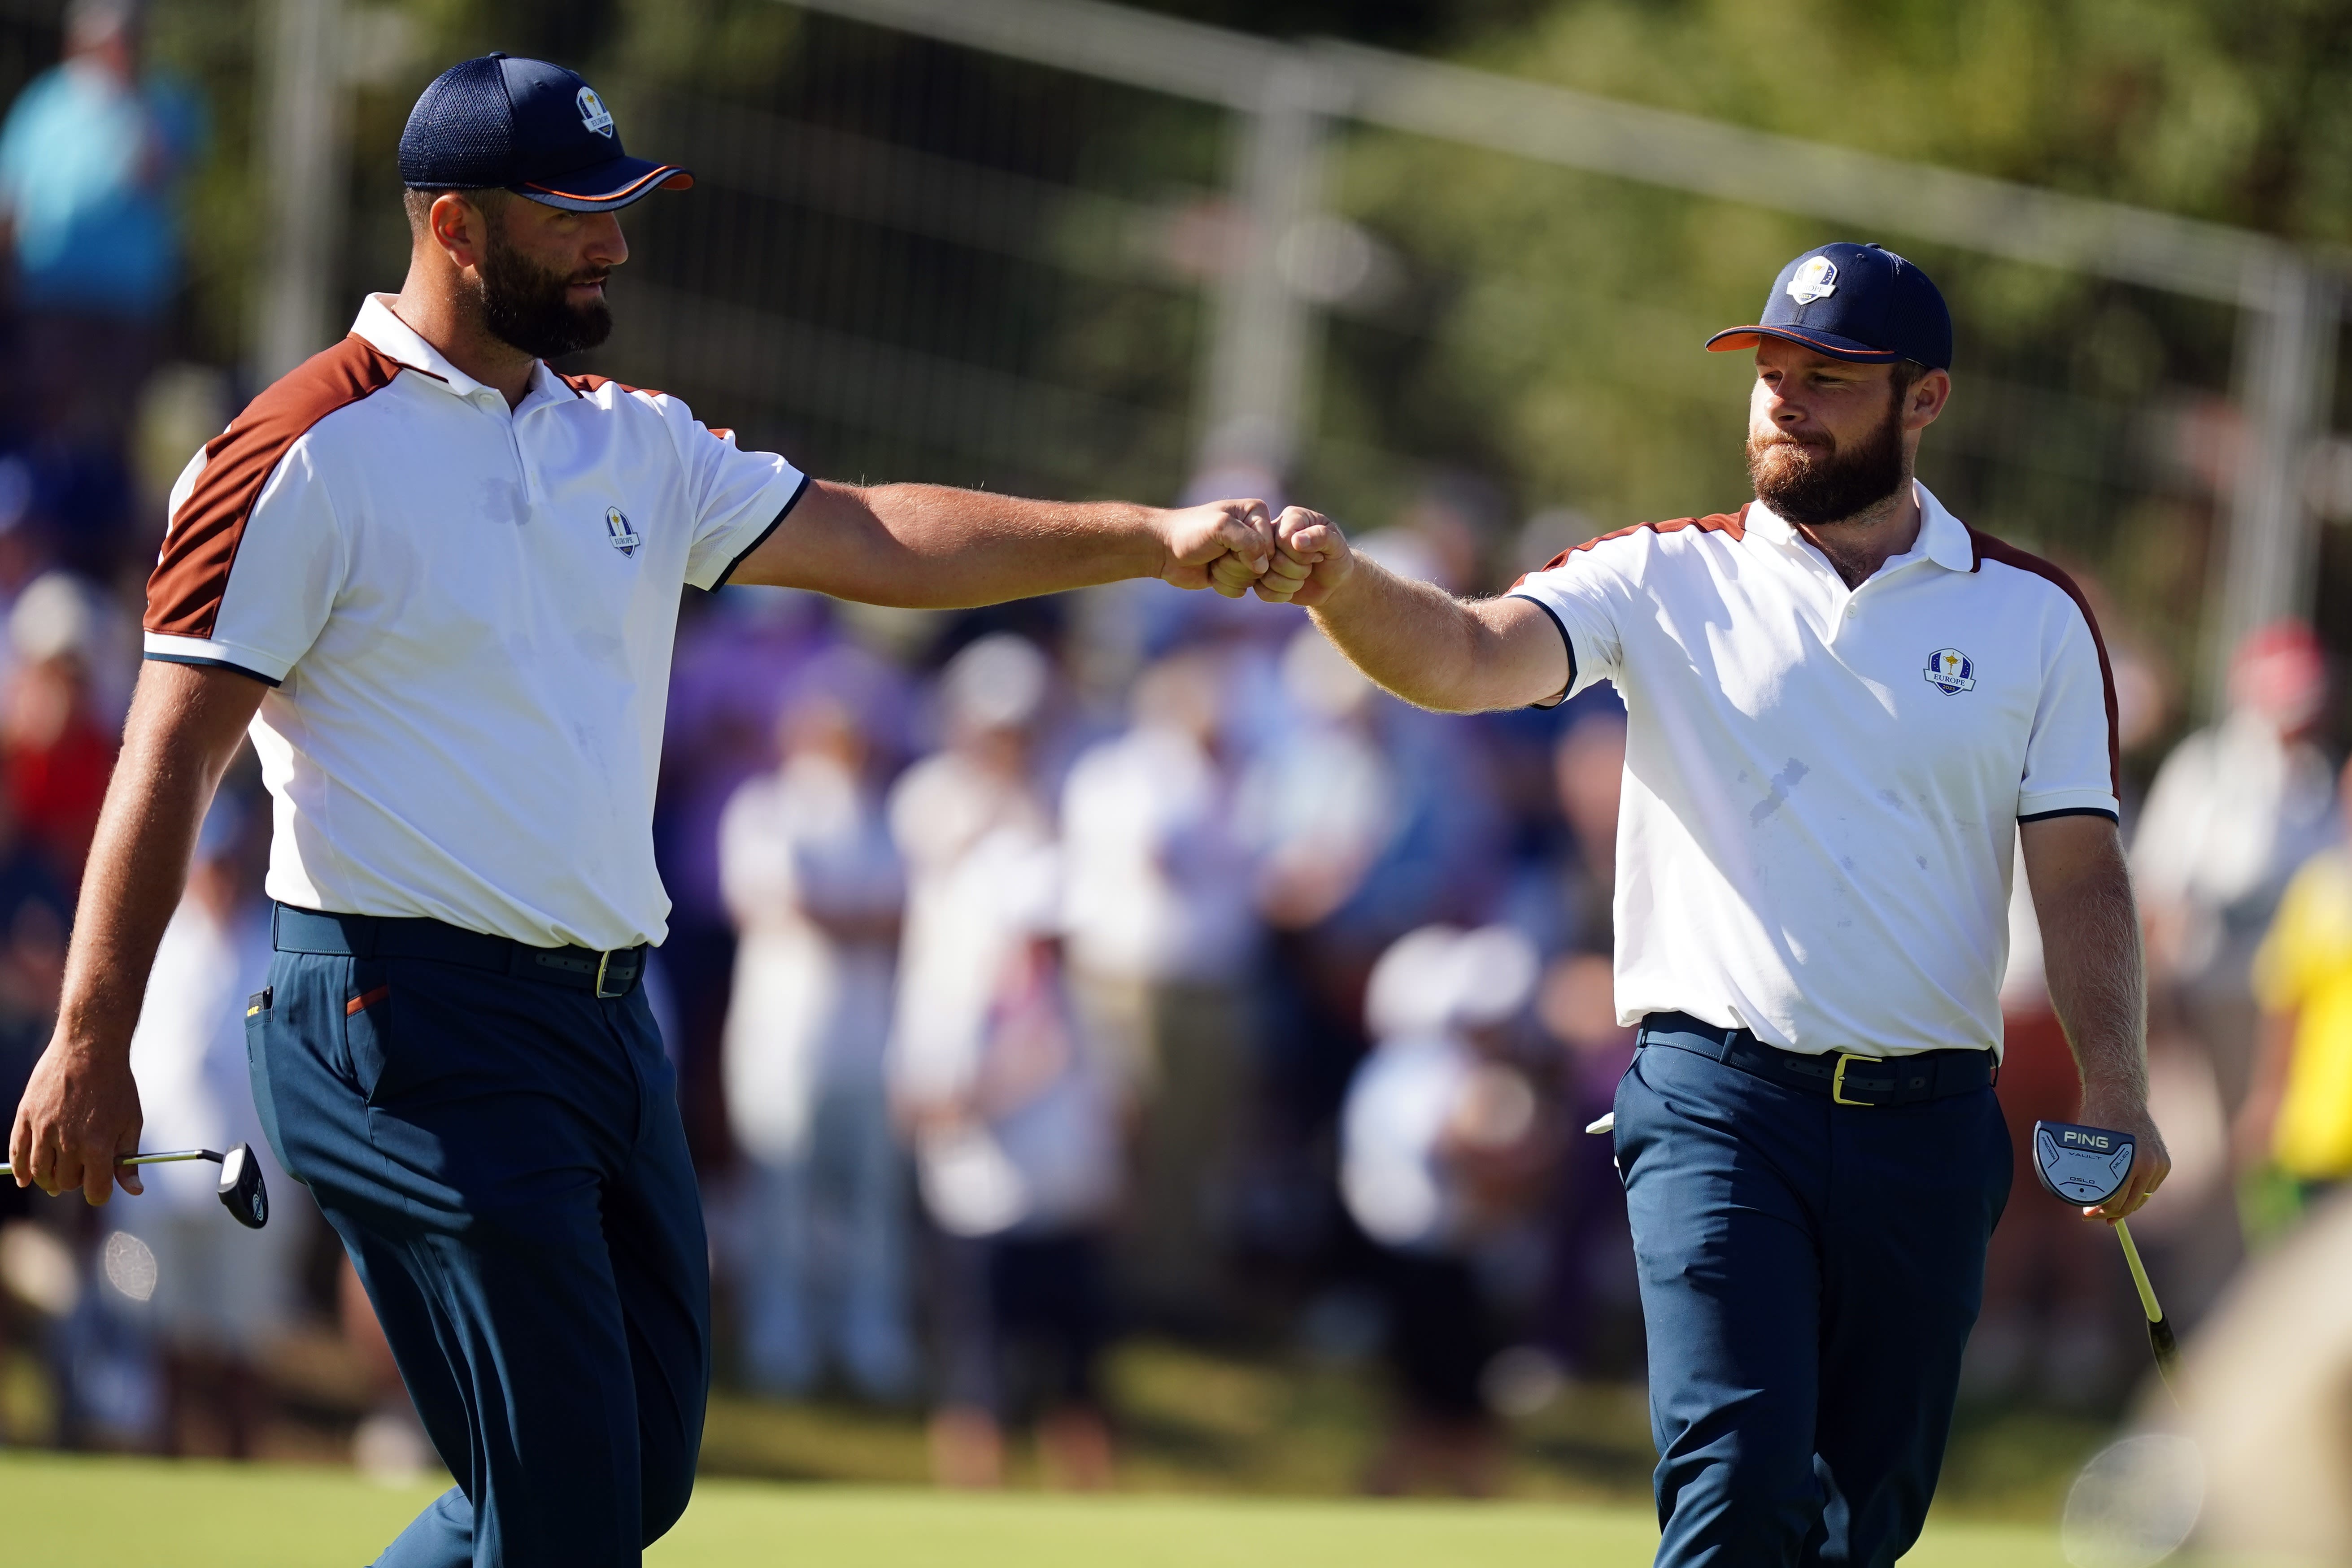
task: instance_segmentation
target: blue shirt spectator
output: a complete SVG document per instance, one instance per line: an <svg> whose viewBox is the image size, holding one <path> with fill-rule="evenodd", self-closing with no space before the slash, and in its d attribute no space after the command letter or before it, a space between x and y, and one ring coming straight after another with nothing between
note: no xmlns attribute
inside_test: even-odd
<svg viewBox="0 0 2352 1568"><path fill-rule="evenodd" d="M0 129L0 204L11 229L22 299L27 307L72 310L121 317L152 318L163 310L179 279L179 234L172 188L200 149L204 135L203 111L194 97L173 82L140 74L136 12L121 0L84 0L68 15L67 58L26 85Z"/></svg>

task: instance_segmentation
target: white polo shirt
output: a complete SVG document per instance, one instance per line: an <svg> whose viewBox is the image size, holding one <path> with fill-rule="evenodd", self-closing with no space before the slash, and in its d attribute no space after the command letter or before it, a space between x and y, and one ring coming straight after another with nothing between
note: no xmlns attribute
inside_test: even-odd
<svg viewBox="0 0 2352 1568"><path fill-rule="evenodd" d="M1622 1023L1677 1010L1790 1050L1894 1056L1952 1047L1998 1047L2016 823L2076 812L2116 817L2115 695L2105 650L2079 589L2053 565L1967 528L1920 485L1922 528L1915 547L1850 592L1828 560L1759 501L1734 514L1643 525L1577 546L1511 590L1549 612L1570 646L1573 691L1607 678L1616 683L1630 716L1615 894L1617 1001Z"/></svg>
<svg viewBox="0 0 2352 1568"><path fill-rule="evenodd" d="M237 668L270 685L250 731L276 809L268 894L289 903L338 912L428 917L536 945L606 949L663 940L670 904L655 868L651 824L680 586L714 587L780 521L808 481L779 456L743 452L668 395L538 368L520 406L459 372L397 317L383 294L368 299L350 336L267 389L192 460L177 483L144 621L147 658Z"/></svg>

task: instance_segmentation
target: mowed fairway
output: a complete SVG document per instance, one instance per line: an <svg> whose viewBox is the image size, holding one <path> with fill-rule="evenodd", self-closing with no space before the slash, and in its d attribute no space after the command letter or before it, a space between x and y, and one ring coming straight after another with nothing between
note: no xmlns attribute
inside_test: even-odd
<svg viewBox="0 0 2352 1568"><path fill-rule="evenodd" d="M1076 1500L1022 1494L976 1498L924 1491L714 1480L703 1483L685 1521L647 1555L651 1568L745 1568L793 1563L854 1568L941 1563L959 1568L1611 1568L1648 1563L1655 1532L1642 1510L1551 1504L1480 1505L1134 1497ZM344 1470L0 1455L0 1516L12 1563L100 1563L110 1568L360 1568L432 1494L377 1487ZM1946 1522L1906 1562L1926 1568L2060 1568L2053 1532Z"/></svg>

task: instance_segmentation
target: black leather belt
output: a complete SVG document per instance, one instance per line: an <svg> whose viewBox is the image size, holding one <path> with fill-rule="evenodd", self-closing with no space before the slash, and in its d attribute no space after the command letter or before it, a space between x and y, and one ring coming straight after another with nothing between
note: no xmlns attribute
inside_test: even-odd
<svg viewBox="0 0 2352 1568"><path fill-rule="evenodd" d="M643 975L646 945L603 952L578 947L543 948L425 918L392 918L317 911L280 903L273 907L273 941L276 951L369 958L402 958L449 963L593 993L599 1000L625 997Z"/></svg>
<svg viewBox="0 0 2352 1568"><path fill-rule="evenodd" d="M1645 1015L1639 1033L1639 1044L1689 1050L1794 1089L1823 1094L1841 1104L1876 1108L1917 1103L1990 1087L1995 1076L1994 1052L1985 1048L1946 1048L1888 1058L1840 1051L1809 1056L1768 1046L1748 1029L1716 1026L1686 1014L1675 1012Z"/></svg>

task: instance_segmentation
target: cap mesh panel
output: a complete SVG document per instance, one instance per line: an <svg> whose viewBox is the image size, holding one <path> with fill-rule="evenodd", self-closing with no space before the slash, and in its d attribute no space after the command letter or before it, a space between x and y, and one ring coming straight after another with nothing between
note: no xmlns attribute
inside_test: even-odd
<svg viewBox="0 0 2352 1568"><path fill-rule="evenodd" d="M477 188L508 184L513 154L512 114L498 58L486 57L461 62L435 79L420 96L405 125L399 146L399 167L404 185L421 188Z"/></svg>

